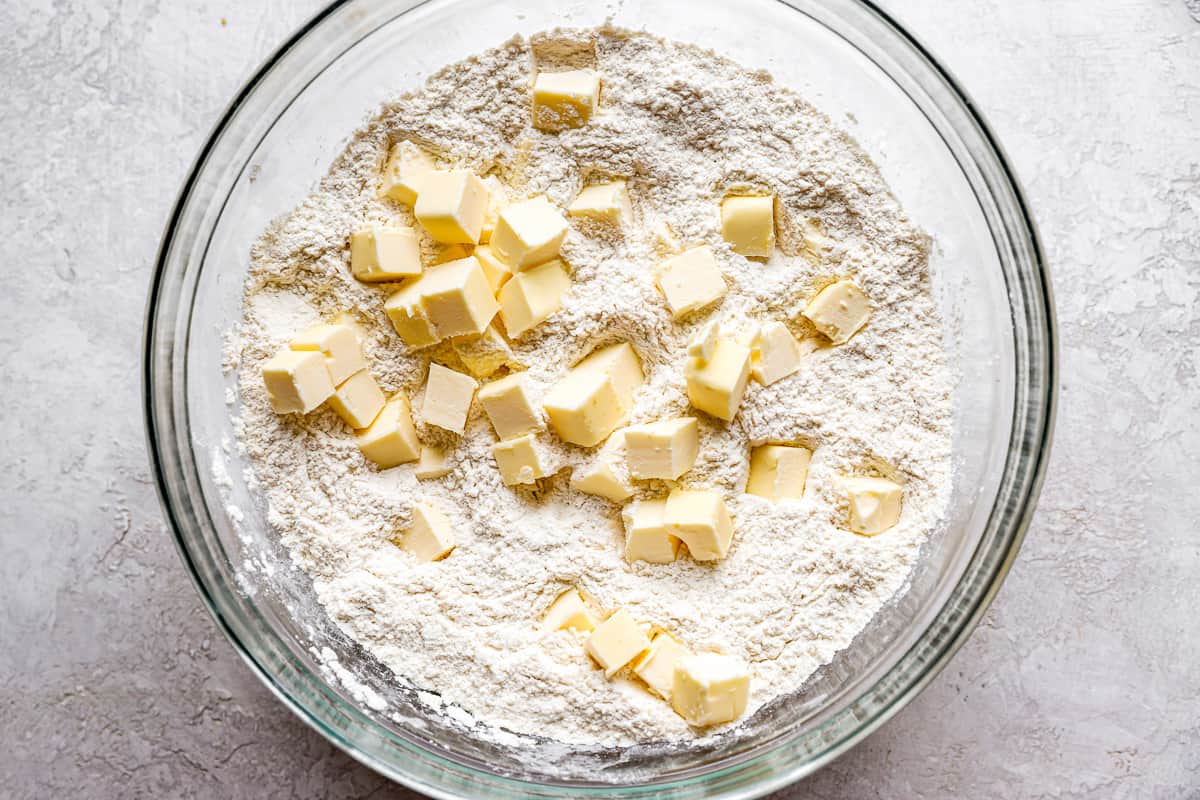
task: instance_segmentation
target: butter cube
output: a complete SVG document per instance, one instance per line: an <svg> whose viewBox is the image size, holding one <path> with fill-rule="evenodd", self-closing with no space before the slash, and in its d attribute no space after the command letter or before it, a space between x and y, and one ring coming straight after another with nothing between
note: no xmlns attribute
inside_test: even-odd
<svg viewBox="0 0 1200 800"><path fill-rule="evenodd" d="M622 514L626 535L625 558L631 563L638 560L654 563L670 563L676 560L681 541L668 530L665 521L666 499L636 501L623 509Z"/></svg>
<svg viewBox="0 0 1200 800"><path fill-rule="evenodd" d="M541 451L533 434L526 434L518 437L501 441L494 444L492 450L503 481L506 485L531 484L548 474L545 455Z"/></svg>
<svg viewBox="0 0 1200 800"><path fill-rule="evenodd" d="M546 394L542 403L556 432L564 441L588 447L598 444L624 422L632 406L634 392L644 379L637 353L626 342L596 350L577 365Z"/></svg>
<svg viewBox="0 0 1200 800"><path fill-rule="evenodd" d="M816 328L835 344L841 344L849 340L868 320L871 310L870 302L866 295L850 280L841 280L826 287L810 302L802 314L810 320Z"/></svg>
<svg viewBox="0 0 1200 800"><path fill-rule="evenodd" d="M722 234L724 239L732 245L734 252L747 257L758 258L768 258L773 252L775 241L773 204L774 195L761 196L732 196L725 198L721 205Z"/></svg>
<svg viewBox="0 0 1200 800"><path fill-rule="evenodd" d="M542 131L556 132L585 125L597 108L600 91L600 77L595 71L587 69L550 73L540 71L535 80L533 90L532 119L534 127Z"/></svg>
<svg viewBox="0 0 1200 800"><path fill-rule="evenodd" d="M675 668L678 661L689 654L688 649L668 634L660 632L653 637L650 648L633 662L632 671L645 682L650 689L665 700L670 701L673 687Z"/></svg>
<svg viewBox="0 0 1200 800"><path fill-rule="evenodd" d="M802 355L800 345L785 325L779 322L772 321L766 323L759 328L751 346L752 355L751 364L751 373L762 385L770 385L795 372L800 368Z"/></svg>
<svg viewBox="0 0 1200 800"><path fill-rule="evenodd" d="M852 531L866 535L875 535L881 533L894 526L899 520L901 512L902 494L902 487L891 481L876 477L852 477L843 479L842 484L848 498L850 507L849 526Z"/></svg>
<svg viewBox="0 0 1200 800"><path fill-rule="evenodd" d="M548 631L566 629L589 632L595 629L595 619L587 607L582 596L578 590L571 589L560 594L547 610L543 618L542 629Z"/></svg>
<svg viewBox="0 0 1200 800"><path fill-rule="evenodd" d="M464 432L472 400L478 384L473 378L435 363L431 363L422 404L421 416L426 422L454 433L460 434Z"/></svg>
<svg viewBox="0 0 1200 800"><path fill-rule="evenodd" d="M429 268L420 280L420 302L425 315L439 338L483 333L499 308L479 262L474 256L464 258Z"/></svg>
<svg viewBox="0 0 1200 800"><path fill-rule="evenodd" d="M403 531L400 547L416 556L420 562L433 562L444 558L455 548L455 532L449 521L441 511L429 504L420 503L414 506L412 525Z"/></svg>
<svg viewBox="0 0 1200 800"><path fill-rule="evenodd" d="M411 207L416 202L421 180L436 168L433 159L412 142L404 140L393 145L386 163L380 188L380 194L407 205Z"/></svg>
<svg viewBox="0 0 1200 800"><path fill-rule="evenodd" d="M414 213L418 221L435 240L444 243L476 244L479 240L489 201L487 187L479 177L466 170L435 170L424 175L420 182L420 189L414 208Z"/></svg>
<svg viewBox="0 0 1200 800"><path fill-rule="evenodd" d="M271 404L276 413L307 413L317 408L331 396L335 390L327 366L327 361L322 353L314 351L300 351L288 349L279 352L262 366L262 374Z"/></svg>
<svg viewBox="0 0 1200 800"><path fill-rule="evenodd" d="M570 285L570 279L561 261L554 260L515 275L504 284L499 293L500 315L509 337L517 338L544 321L561 308L562 299Z"/></svg>
<svg viewBox="0 0 1200 800"><path fill-rule="evenodd" d="M473 254L474 246L461 244L452 244L442 247L432 261L431 265L439 265L465 258Z"/></svg>
<svg viewBox="0 0 1200 800"><path fill-rule="evenodd" d="M588 653L605 671L606 677L610 678L631 661L650 647L650 642L640 624L624 609L619 609L606 620L596 627L586 642L585 648Z"/></svg>
<svg viewBox="0 0 1200 800"><path fill-rule="evenodd" d="M714 653L685 655L676 662L672 684L671 701L673 709L691 725L701 727L734 721L744 713L749 697L749 668L745 662L736 657Z"/></svg>
<svg viewBox="0 0 1200 800"><path fill-rule="evenodd" d="M803 497L809 464L811 459L811 451L804 447L783 445L764 445L753 449L746 493L764 498L774 503L787 499L799 499Z"/></svg>
<svg viewBox="0 0 1200 800"><path fill-rule="evenodd" d="M493 322L482 334L454 338L452 346L472 375L478 378L484 378L493 374L503 366L520 367L510 346Z"/></svg>
<svg viewBox="0 0 1200 800"><path fill-rule="evenodd" d="M370 225L356 230L351 237L351 269L355 278L364 282L378 282L397 281L422 274L418 234L410 227Z"/></svg>
<svg viewBox="0 0 1200 800"><path fill-rule="evenodd" d="M689 342L687 349L687 354L701 362L705 362L712 358L720 335L720 325L718 320L711 320L701 327Z"/></svg>
<svg viewBox="0 0 1200 800"><path fill-rule="evenodd" d="M686 370L688 396L692 406L724 420L732 420L740 405L749 378L751 355L749 348L728 339L720 338L717 342L709 359L704 361L694 357L689 358Z"/></svg>
<svg viewBox="0 0 1200 800"><path fill-rule="evenodd" d="M426 314L421 299L422 279L417 279L391 295L385 303L384 308L398 335L411 347L422 347L434 344L441 340Z"/></svg>
<svg viewBox="0 0 1200 800"><path fill-rule="evenodd" d="M356 441L363 454L382 469L387 469L419 458L420 446L412 419L409 401L404 395L397 395L388 400L373 422L366 429L356 433Z"/></svg>
<svg viewBox="0 0 1200 800"><path fill-rule="evenodd" d="M514 374L484 385L479 391L479 399L500 440L511 439L538 430L542 427L541 415L532 400L527 379L522 374Z"/></svg>
<svg viewBox="0 0 1200 800"><path fill-rule="evenodd" d="M419 459L414 470L414 476L421 480L430 480L442 477L450 472L447 454L441 449L425 445L421 445Z"/></svg>
<svg viewBox="0 0 1200 800"><path fill-rule="evenodd" d="M505 186L494 176L486 176L483 180L489 192L489 205L484 219L479 242L488 243L494 233L498 220L498 215L509 203Z"/></svg>
<svg viewBox="0 0 1200 800"><path fill-rule="evenodd" d="M726 284L711 250L707 245L692 248L662 263L656 278L656 285L665 298L674 318L678 318L718 301L726 292Z"/></svg>
<svg viewBox="0 0 1200 800"><path fill-rule="evenodd" d="M630 475L636 479L659 479L674 480L691 468L697 458L699 447L697 420L693 417L680 417L644 424L631 426L625 429L626 457Z"/></svg>
<svg viewBox="0 0 1200 800"><path fill-rule="evenodd" d="M617 462L617 452L623 444L623 433L617 430L607 441L590 463L573 471L570 486L574 490L606 498L615 502L623 502L633 495L634 489L625 472L619 469Z"/></svg>
<svg viewBox="0 0 1200 800"><path fill-rule="evenodd" d="M474 254L479 262L488 281L494 293L499 292L501 288L512 276L512 271L508 266L498 259L489 245L481 245L475 248Z"/></svg>
<svg viewBox="0 0 1200 800"><path fill-rule="evenodd" d="M329 405L347 424L356 429L368 428L386 405L386 398L377 383L368 370L363 369L354 374L339 385L328 401Z"/></svg>
<svg viewBox="0 0 1200 800"><path fill-rule="evenodd" d="M694 559L700 561L716 560L724 557L729 549L733 532L733 524L722 497L716 491L676 489L668 496L664 513L664 522L669 533L683 541Z"/></svg>
<svg viewBox="0 0 1200 800"><path fill-rule="evenodd" d="M526 269L556 258L567 230L567 224L558 208L542 195L506 207L498 214L496 226L489 243L492 252L500 261L516 271Z"/></svg>
<svg viewBox="0 0 1200 800"><path fill-rule="evenodd" d="M613 182L585 187L568 207L567 211L570 216L596 218L614 226L628 225L632 220L632 208L626 184L622 179Z"/></svg>
<svg viewBox="0 0 1200 800"><path fill-rule="evenodd" d="M319 351L324 357L333 384L339 384L356 372L367 366L358 337L353 328L345 325L317 324L306 329L290 341L290 349L302 351Z"/></svg>

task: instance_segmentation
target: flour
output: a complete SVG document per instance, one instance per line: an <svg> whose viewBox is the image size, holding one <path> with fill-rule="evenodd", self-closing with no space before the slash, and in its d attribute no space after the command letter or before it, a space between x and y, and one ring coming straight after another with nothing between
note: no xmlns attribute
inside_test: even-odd
<svg viewBox="0 0 1200 800"><path fill-rule="evenodd" d="M929 290L926 237L908 221L868 157L824 116L761 72L750 72L707 51L641 34L603 29L509 42L434 75L423 91L390 102L355 135L313 195L264 234L253 250L242 325L231 346L230 365L240 374L240 439L269 505L269 521L313 584L330 617L384 664L465 718L570 742L617 745L695 736L669 706L629 681L609 681L587 659L580 634L538 631L538 617L561 590L576 585L605 609L628 608L635 617L670 631L692 649L736 653L752 665L751 713L776 696L793 691L843 648L904 585L923 542L942 520L950 488L950 396L939 315ZM568 488L568 469L587 462L593 453L544 436L558 472L535 491L504 487L491 456L492 432L477 408L461 439L418 423L423 440L449 448L451 472L437 481L416 481L409 465L381 472L364 461L348 428L328 409L300 419L272 413L258 374L263 361L304 325L348 310L361 325L371 370L386 392L405 392L418 408L428 359L459 367L450 348L411 353L395 335L382 309L386 290L356 282L348 271L347 232L366 221L412 223L409 209L375 197L378 174L390 143L408 137L443 161L498 177L517 199L541 193L565 207L585 183L605 177L627 178L638 222L623 232L575 218L562 250L573 284L562 310L513 345L538 396L591 348L629 340L641 355L648 380L636 396L632 423L688 413L683 366L687 339L710 318L732 332L769 319L786 320L798 335L813 336L798 313L824 283L850 274L873 300L872 320L848 345L814 349L798 373L767 388L752 382L736 420L724 425L701 415L701 456L682 484L721 490L737 523L733 547L722 562L625 563L618 507ZM530 128L528 90L535 56L545 67L590 62L604 78L601 111L586 127L553 135ZM675 323L653 285L653 265L680 247L711 244L730 289L716 309ZM777 194L778 251L766 265L736 256L718 234L720 197L743 188ZM881 470L905 483L904 515L899 525L874 539L849 534L836 481L844 473ZM776 505L743 493L750 447L767 441L802 442L814 449L804 500ZM407 523L415 500L429 499L445 510L458 529L458 548L442 563L417 564L388 540ZM661 496L666 484L648 481L639 495Z"/></svg>

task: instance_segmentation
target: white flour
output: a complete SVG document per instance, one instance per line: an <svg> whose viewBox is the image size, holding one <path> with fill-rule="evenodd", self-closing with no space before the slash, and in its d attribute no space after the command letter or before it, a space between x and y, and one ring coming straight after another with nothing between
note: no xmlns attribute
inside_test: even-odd
<svg viewBox="0 0 1200 800"><path fill-rule="evenodd" d="M529 127L530 44L517 40L441 71L422 92L387 104L352 140L313 196L267 232L253 250L242 329L232 345L231 362L240 370L241 440L270 506L270 519L335 622L396 672L487 724L576 742L620 744L694 736L666 703L591 666L575 633L539 633L537 619L560 590L577 585L606 608L626 607L639 619L668 629L693 649L716 649L744 656L752 666L751 712L773 697L796 689L854 637L904 584L922 543L941 521L950 488L950 403L939 316L928 286L926 237L906 218L864 152L820 113L772 80L694 47L610 29L562 36L569 46L539 48L538 58L591 60L591 39L603 82L602 111L588 126L554 136ZM688 413L682 356L687 338L709 313L675 324L652 283L652 267L676 245L711 244L730 288L714 313L728 330L767 318L793 321L818 287L834 278L853 274L875 308L868 326L844 346L813 352L799 373L767 388L752 382L737 420L727 426L703 418L701 457L682 482L724 491L737 526L727 559L706 565L685 557L670 565L624 562L618 507L568 489L564 470L537 493L504 487L489 452L494 434L477 408L462 440L421 425L424 439L453 447L450 475L419 483L408 465L381 472L365 463L348 428L328 409L298 420L271 412L259 375L260 363L302 326L348 309L362 321L372 371L387 393L403 391L419 403L429 352L409 354L382 312L386 291L354 281L347 266L347 232L366 220L412 221L407 209L376 199L378 172L391 140L413 138L446 161L498 176L519 197L543 193L564 207L594 174L628 178L639 222L622 237L575 219L562 251L574 283L564 308L514 348L540 391L598 343L630 340L643 358L648 382L638 394L633 422ZM885 468L907 483L901 524L874 539L847 533L834 479L848 471ZM737 257L719 237L717 208L727 189L766 189L779 195L777 254L766 265ZM777 505L743 494L750 446L767 441L800 441L815 448L804 500ZM458 547L446 561L418 565L389 542L418 498L430 498L457 523ZM582 449L552 443L553 456L564 469L588 458ZM439 348L432 356L455 367L453 352Z"/></svg>

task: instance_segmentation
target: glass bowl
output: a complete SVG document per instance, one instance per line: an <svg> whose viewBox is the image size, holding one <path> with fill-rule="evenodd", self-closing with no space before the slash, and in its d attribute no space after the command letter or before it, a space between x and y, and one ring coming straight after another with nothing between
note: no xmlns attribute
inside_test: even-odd
<svg viewBox="0 0 1200 800"><path fill-rule="evenodd" d="M181 554L214 617L255 673L301 718L361 762L410 787L435 796L544 797L576 796L745 797L761 795L810 773L874 730L925 686L971 632L1014 558L1034 505L1047 456L1055 399L1055 336L1050 292L1033 222L1002 152L967 96L917 42L875 6L855 0L694 0L685 6L669 0L614 2L451 0L344 0L322 12L280 48L233 100L201 152L181 192L164 235L147 309L144 367L148 440L161 497ZM326 618L305 575L281 551L239 460L232 422L236 404L233 374L223 371L222 336L239 321L250 245L270 220L291 210L314 186L355 128L389 93L417 87L433 70L509 38L561 26L593 26L607 21L712 48L746 66L767 69L846 127L874 157L908 213L936 238L931 273L944 315L949 362L956 371L954 436L955 482L945 528L930 541L908 587L851 645L796 693L771 704L746 721L742 734L700 743L595 750L538 739L504 745L448 717L436 715Z"/></svg>

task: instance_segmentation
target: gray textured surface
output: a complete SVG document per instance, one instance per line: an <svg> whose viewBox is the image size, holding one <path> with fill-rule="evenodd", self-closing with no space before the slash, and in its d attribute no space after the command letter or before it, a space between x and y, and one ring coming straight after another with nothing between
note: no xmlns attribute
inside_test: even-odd
<svg viewBox="0 0 1200 800"><path fill-rule="evenodd" d="M1052 468L1026 547L984 624L931 688L857 750L783 796L798 798L930 797L1200 797L1200 491L1200 157L1200 15L1193 0L1112 0L1099 6L1091 0L888 4L966 84L1004 142L1029 193L1053 268L1063 337L1061 410ZM0 5L0 378L6 390L0 432L0 796L244 797L405 796L295 721L249 674L206 616L166 535L148 473L140 421L138 351L144 297L159 232L190 160L227 99L271 48L317 6L315 0L181 3L18 0Z"/></svg>

